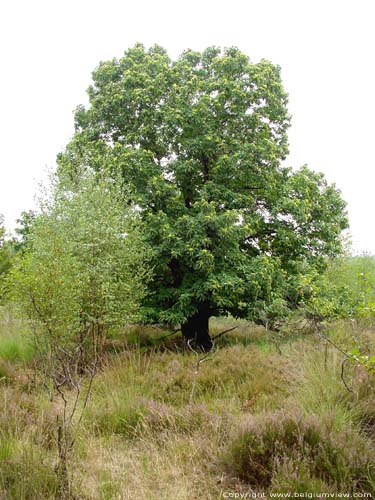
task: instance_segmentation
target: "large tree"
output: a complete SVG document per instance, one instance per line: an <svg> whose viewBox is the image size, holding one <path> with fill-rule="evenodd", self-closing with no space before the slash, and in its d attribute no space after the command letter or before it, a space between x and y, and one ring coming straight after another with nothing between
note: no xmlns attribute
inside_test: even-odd
<svg viewBox="0 0 375 500"><path fill-rule="evenodd" d="M210 315L229 314L258 321L264 321L297 305L303 296L298 285L298 277L314 266L321 266L324 257L340 252L340 234L347 225L345 206L337 189L327 184L323 176L304 167L296 172L281 165L288 152L287 135L290 119L287 109L287 96L280 80L280 68L265 60L254 64L236 48L220 49L212 47L201 53L188 50L172 62L165 50L157 45L147 50L141 45L136 45L121 58L101 63L93 73L93 83L88 90L90 105L78 107L75 114L75 135L58 160L60 172L69 173L73 180L87 169L112 173L115 178L120 174L133 193L126 201L137 204L145 224L148 240L155 249L153 281L144 308L145 319L152 322L179 323L186 339L193 339L204 351L212 347L208 326Z"/></svg>

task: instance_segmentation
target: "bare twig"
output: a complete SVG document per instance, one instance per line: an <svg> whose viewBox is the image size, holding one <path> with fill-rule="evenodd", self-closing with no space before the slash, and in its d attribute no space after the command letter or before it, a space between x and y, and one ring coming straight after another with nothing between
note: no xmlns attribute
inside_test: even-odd
<svg viewBox="0 0 375 500"><path fill-rule="evenodd" d="M342 363L341 368L341 379L344 385L348 391L352 393L354 392L347 384L345 380L344 375L345 364L348 360L349 362L349 358L345 358Z"/></svg>
<svg viewBox="0 0 375 500"><path fill-rule="evenodd" d="M317 335L323 340L329 343L330 344L337 350L341 353L347 358L350 358L350 355L347 353L333 342L333 341L321 333L317 331Z"/></svg>
<svg viewBox="0 0 375 500"><path fill-rule="evenodd" d="M77 384L76 389L76 395L71 413L70 412L69 423L70 425L72 422L72 420L76 412L77 407L80 396L81 390L80 391L80 386L81 385Z"/></svg>
<svg viewBox="0 0 375 500"><path fill-rule="evenodd" d="M97 369L97 359L94 366L94 367L91 371L91 375L89 381L88 387L86 392L84 401L82 407L81 413L75 426L76 427L75 432L74 438L72 440L72 446L73 446L75 442L78 435L79 429L83 416L85 410L91 393L92 385Z"/></svg>
<svg viewBox="0 0 375 500"><path fill-rule="evenodd" d="M90 378L84 401L82 406L82 410L79 418L77 422L77 427L80 424L83 416L84 411L87 405L89 397L91 392L93 380L97 371L97 368L98 360L96 360L93 369L91 370L91 374Z"/></svg>
<svg viewBox="0 0 375 500"><path fill-rule="evenodd" d="M344 355L344 358L342 362L341 369L341 379L345 387L348 391L352 393L354 392L347 384L344 377L345 363L351 359L352 359L352 356L346 352L341 348L335 344L332 340L327 337L320 332L316 332L320 338L326 342L326 347L328 343L331 345L342 354ZM325 358L325 362L326 364L326 360Z"/></svg>
<svg viewBox="0 0 375 500"><path fill-rule="evenodd" d="M63 413L63 420L64 424L66 420L66 415L67 405L68 403L64 393L61 389L61 386L59 385L55 385L56 389L62 399L64 404Z"/></svg>
<svg viewBox="0 0 375 500"><path fill-rule="evenodd" d="M198 352L192 348L194 347L191 346L191 342L194 340L192 339L188 339L187 341L187 345L190 350L197 355L198 355Z"/></svg>
<svg viewBox="0 0 375 500"><path fill-rule="evenodd" d="M199 352L194 349L191 344L192 339L187 340L187 344L190 350L197 355L198 359L197 360L196 366L194 374L194 378L192 387L189 399L189 404L192 404L194 398L195 390L197 382L197 377L199 372L200 366L203 362L210 360L214 352L213 347L210 351L199 358Z"/></svg>

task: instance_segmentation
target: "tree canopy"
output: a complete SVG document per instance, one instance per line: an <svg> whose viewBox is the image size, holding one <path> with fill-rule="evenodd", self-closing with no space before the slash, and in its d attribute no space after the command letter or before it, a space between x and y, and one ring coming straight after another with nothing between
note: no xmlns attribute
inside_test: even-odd
<svg viewBox="0 0 375 500"><path fill-rule="evenodd" d="M100 63L93 73L93 84L88 88L89 107L79 106L75 114L75 136L58 158L59 172L66 174L74 181L87 170L121 177L130 190L123 202L136 204L144 224L146 238L154 249L154 275L147 298L143 304L144 318L151 322L181 323L185 339L195 339L197 345L206 350L212 346L208 330L209 316L229 313L236 317L245 317L257 322L264 322L298 305L305 298L299 278L312 268L322 268L325 257L335 255L341 251L340 233L347 227L345 204L335 186L328 185L323 175L304 167L296 171L281 164L288 154L287 131L290 123L285 92L280 77L280 68L265 60L254 63L236 48L220 49L212 46L201 53L188 50L173 62L163 48L155 46L147 50L139 44L126 52L122 58Z"/></svg>
<svg viewBox="0 0 375 500"><path fill-rule="evenodd" d="M37 215L34 210L30 210L26 211L22 211L19 218L17 220L17 226L15 229L16 237L13 242L13 245L16 252L23 251L26 249L28 242L30 236L32 232L32 227Z"/></svg>

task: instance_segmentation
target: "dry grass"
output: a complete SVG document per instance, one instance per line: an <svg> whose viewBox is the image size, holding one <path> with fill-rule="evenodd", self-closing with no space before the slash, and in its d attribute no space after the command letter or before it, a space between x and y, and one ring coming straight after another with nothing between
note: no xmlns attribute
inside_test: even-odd
<svg viewBox="0 0 375 500"><path fill-rule="evenodd" d="M169 337L161 349L141 338L146 334L138 329L138 344L122 338L110 340L117 348L107 355L106 362L96 379L71 464L73 491L76 499L166 499L217 499L225 491L247 492L252 491L334 491L350 483L353 491L374 492L374 475L373 430L375 426L375 381L361 370L349 366L345 375L352 392L347 391L341 380L341 356L312 336L289 336L276 346L272 334L243 322L233 323L227 319L213 321L214 335L236 324L237 329L220 339L217 351L197 369L197 355L182 350L179 341ZM21 363L7 359L0 363L4 375L0 383L0 405L4 408L0 418L0 493L11 499L56 498L56 416L61 409L58 403L49 401L43 388L26 383ZM335 325L332 336L343 345L350 341L352 328L349 324ZM371 331L358 332L361 341L372 342Z"/></svg>
<svg viewBox="0 0 375 500"><path fill-rule="evenodd" d="M342 425L338 431L334 413L305 416L294 411L284 410L280 412L268 413L250 418L246 425L230 443L223 460L229 470L255 488L301 492L307 486L306 479L310 477L309 489L314 484L320 484L323 491L327 489L339 491L375 493L375 452L371 444L355 429L349 425ZM301 470L303 480L301 484Z"/></svg>

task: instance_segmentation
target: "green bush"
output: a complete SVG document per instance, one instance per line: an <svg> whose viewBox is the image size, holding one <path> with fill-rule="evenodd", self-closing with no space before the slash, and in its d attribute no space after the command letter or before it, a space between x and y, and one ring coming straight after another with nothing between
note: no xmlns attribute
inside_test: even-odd
<svg viewBox="0 0 375 500"><path fill-rule="evenodd" d="M35 327L35 339L45 362L50 361L48 353L57 352L57 358L50 363L56 365L69 356L84 368L90 358L102 353L103 342L109 329L122 326L137 315L139 303L145 292L145 280L150 275L146 263L149 251L144 244L138 228L136 210L124 207L119 191L106 179L96 180L88 176L77 186L71 186L71 190L63 189L61 185L55 183L52 187L52 201L46 200L33 224L26 251L20 256L11 273L10 281L15 299L22 305L24 311Z"/></svg>

